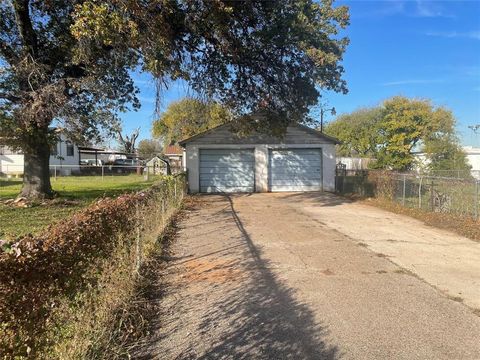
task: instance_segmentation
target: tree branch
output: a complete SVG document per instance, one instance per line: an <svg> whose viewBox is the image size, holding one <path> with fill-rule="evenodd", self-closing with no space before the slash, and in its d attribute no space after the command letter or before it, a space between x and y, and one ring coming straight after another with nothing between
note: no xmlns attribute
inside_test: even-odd
<svg viewBox="0 0 480 360"><path fill-rule="evenodd" d="M17 26L25 47L27 48L29 53L34 57L37 53L38 47L38 42L37 37L35 32L30 18L29 7L29 0L14 0L13 5L15 12L15 17Z"/></svg>
<svg viewBox="0 0 480 360"><path fill-rule="evenodd" d="M0 99L3 99L8 100L12 102L17 102L21 100L21 98L17 96L11 94L5 93L0 93Z"/></svg>
<svg viewBox="0 0 480 360"><path fill-rule="evenodd" d="M2 40L0 40L0 52L8 63L11 65L15 63L19 60L18 56L15 52L12 47L10 47L7 43Z"/></svg>

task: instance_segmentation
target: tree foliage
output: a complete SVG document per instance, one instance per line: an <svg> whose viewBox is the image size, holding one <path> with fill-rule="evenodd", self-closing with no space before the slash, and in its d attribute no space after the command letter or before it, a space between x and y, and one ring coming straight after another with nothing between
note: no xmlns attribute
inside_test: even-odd
<svg viewBox="0 0 480 360"><path fill-rule="evenodd" d="M378 107L357 110L350 114L342 115L327 126L327 133L340 139L344 143L339 146L339 153L346 156L365 156L377 158L374 167L381 168L388 168L396 170L408 170L418 165L413 152L424 151L426 155L429 169L464 169L468 166L465 155L460 147L455 128L455 119L450 111L442 107L435 107L429 100L413 99L400 96L395 96L385 101Z"/></svg>
<svg viewBox="0 0 480 360"><path fill-rule="evenodd" d="M158 120L154 121L152 131L155 138L162 138L165 145L174 144L181 140L189 137L232 120L232 115L229 110L217 103L209 102L205 102L197 99L189 98L185 98L175 102L172 102Z"/></svg>
<svg viewBox="0 0 480 360"><path fill-rule="evenodd" d="M138 107L137 91L131 77L132 70L149 71L158 80L159 90L171 80L184 78L195 91L228 106L240 115L263 108L268 115L259 127L265 130L286 126L287 121L302 121L319 95L318 88L346 92L346 84L341 78L344 69L340 64L348 40L339 36L339 30L348 26L348 11L346 7L334 7L331 0L324 0L318 3L310 0L244 1L160 0L133 1L121 0L60 0L52 1L12 0L0 2L0 129L3 141L24 151L26 163L23 192L25 196L44 196L52 192L48 177L49 142L53 141L52 124L61 127L77 142L85 139L92 141L99 133L99 128L114 129L120 112Z"/></svg>
<svg viewBox="0 0 480 360"><path fill-rule="evenodd" d="M139 142L137 150L139 156L144 159L148 159L153 157L162 153L163 149L159 141L157 140L148 139L144 139Z"/></svg>
<svg viewBox="0 0 480 360"><path fill-rule="evenodd" d="M376 155L379 133L379 127L382 120L382 112L380 108L365 108L354 111L350 114L342 114L326 126L325 132L339 139L342 143L338 145L338 155L345 156L372 157Z"/></svg>

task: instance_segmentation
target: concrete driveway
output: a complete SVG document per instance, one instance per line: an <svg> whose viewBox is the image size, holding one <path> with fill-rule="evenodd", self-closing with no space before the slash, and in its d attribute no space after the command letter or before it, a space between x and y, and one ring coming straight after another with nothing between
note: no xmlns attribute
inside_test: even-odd
<svg viewBox="0 0 480 360"><path fill-rule="evenodd" d="M161 310L150 338L146 340L135 358L182 359L480 359L480 318L471 307L452 299L452 294L462 288L461 295L475 296L469 287L478 287L479 272L469 273L476 267L466 266L462 277L457 267L462 261L479 263L478 244L442 231L424 226L420 222L371 207L350 203L331 195L315 193L303 194L278 194L226 195L199 196L198 203L183 222L170 260L160 276L162 294L158 299ZM430 285L426 279L431 270L422 259L423 249L433 247L444 263L454 264L440 267L449 285L456 279L463 283L451 291L440 288L443 283ZM458 262L447 260L456 252L449 249L468 248L459 252ZM404 242L413 242L411 250ZM442 257L441 243L447 255Z"/></svg>

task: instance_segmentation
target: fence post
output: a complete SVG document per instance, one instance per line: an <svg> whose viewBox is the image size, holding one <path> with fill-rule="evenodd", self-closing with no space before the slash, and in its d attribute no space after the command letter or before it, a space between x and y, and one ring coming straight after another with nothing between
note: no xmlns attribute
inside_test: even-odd
<svg viewBox="0 0 480 360"><path fill-rule="evenodd" d="M161 215L162 221L162 232L165 227L165 200L163 196L162 198L162 202L161 200L162 206L161 205L162 213L162 217Z"/></svg>
<svg viewBox="0 0 480 360"><path fill-rule="evenodd" d="M141 255L142 250L141 243L140 220L140 217L139 206L137 202L136 207L136 272L138 273L140 269L141 265L141 260L142 262Z"/></svg>
<svg viewBox="0 0 480 360"><path fill-rule="evenodd" d="M102 164L101 168L101 172L102 180L104 180L104 167Z"/></svg>
<svg viewBox="0 0 480 360"><path fill-rule="evenodd" d="M402 206L405 206L406 187L406 176L404 173L403 178L403 184L402 201Z"/></svg>
<svg viewBox="0 0 480 360"><path fill-rule="evenodd" d="M54 165L54 179L57 180L57 167L58 166Z"/></svg>
<svg viewBox="0 0 480 360"><path fill-rule="evenodd" d="M175 177L174 182L174 199L176 205L178 203L177 196L177 180Z"/></svg>
<svg viewBox="0 0 480 360"><path fill-rule="evenodd" d="M475 194L474 198L475 204L474 202L475 219L477 219L478 221L479 215L478 211L479 203L479 180L476 180L475 183Z"/></svg>
<svg viewBox="0 0 480 360"><path fill-rule="evenodd" d="M419 209L423 208L422 207L422 186L423 176L420 177L419 188Z"/></svg>
<svg viewBox="0 0 480 360"><path fill-rule="evenodd" d="M430 197L430 201L431 211L433 212L435 211L434 196L434 181L433 178L431 182Z"/></svg>

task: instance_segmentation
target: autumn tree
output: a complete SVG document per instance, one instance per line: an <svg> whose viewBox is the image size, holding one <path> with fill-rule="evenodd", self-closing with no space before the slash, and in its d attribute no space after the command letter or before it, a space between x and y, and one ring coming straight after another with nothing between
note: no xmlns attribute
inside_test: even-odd
<svg viewBox="0 0 480 360"><path fill-rule="evenodd" d="M347 7L334 7L331 0L316 2L308 0L247 1L155 0L136 1L116 0L59 0L53 1L12 0L0 2L0 136L7 145L22 150L25 155L24 181L21 195L32 199L53 196L49 176L49 149L57 134L52 127L61 128L72 140L92 142L102 128L107 130L118 125L118 113L138 107L137 90L130 75L136 70L152 73L161 91L171 80L185 79L196 93L224 104L238 114L245 114L257 110L260 104L268 115L259 127L263 129L284 128L288 121L302 121L311 106L316 103L320 88L346 92L345 82L340 78L344 70L340 64L348 40L339 36L339 30L349 24Z"/></svg>
<svg viewBox="0 0 480 360"><path fill-rule="evenodd" d="M413 99L400 96L395 96L385 101L379 106L371 108L358 110L348 114L341 115L327 126L326 132L342 141L338 148L339 154L346 156L372 157L377 159L372 165L377 168L385 168L402 171L411 169L418 165L413 153L422 151L426 154L427 166L432 169L458 168L463 169L468 165L459 143L455 128L456 121L451 111L444 108L434 106L429 100Z"/></svg>
<svg viewBox="0 0 480 360"><path fill-rule="evenodd" d="M340 140L341 144L338 145L337 152L340 156L375 157L377 154L380 132L379 130L382 119L382 109L377 106L372 108L363 108L355 111L349 114L343 114L337 117L334 121L329 123L325 129L325 133L334 137Z"/></svg>
<svg viewBox="0 0 480 360"><path fill-rule="evenodd" d="M464 170L468 171L472 168L468 161L467 156L461 146L457 133L455 129L456 121L451 111L444 108L440 108L436 110L437 126L437 130L429 133L423 140L421 149L426 155L427 162L426 167L430 170L438 171L439 170Z"/></svg>
<svg viewBox="0 0 480 360"><path fill-rule="evenodd" d="M158 120L154 121L152 129L152 133L154 137L162 139L165 145L169 145L209 129L233 120L231 112L223 106L214 102L208 102L192 98L186 98L170 103L166 111L162 113Z"/></svg>
<svg viewBox="0 0 480 360"><path fill-rule="evenodd" d="M387 167L397 170L409 170L415 166L415 158L412 152L420 150L430 140L455 133L453 116L450 112L441 107L434 107L429 100L415 99L411 99L401 96L397 96L385 101L382 105L383 117L379 133L380 142L376 165L383 168Z"/></svg>

